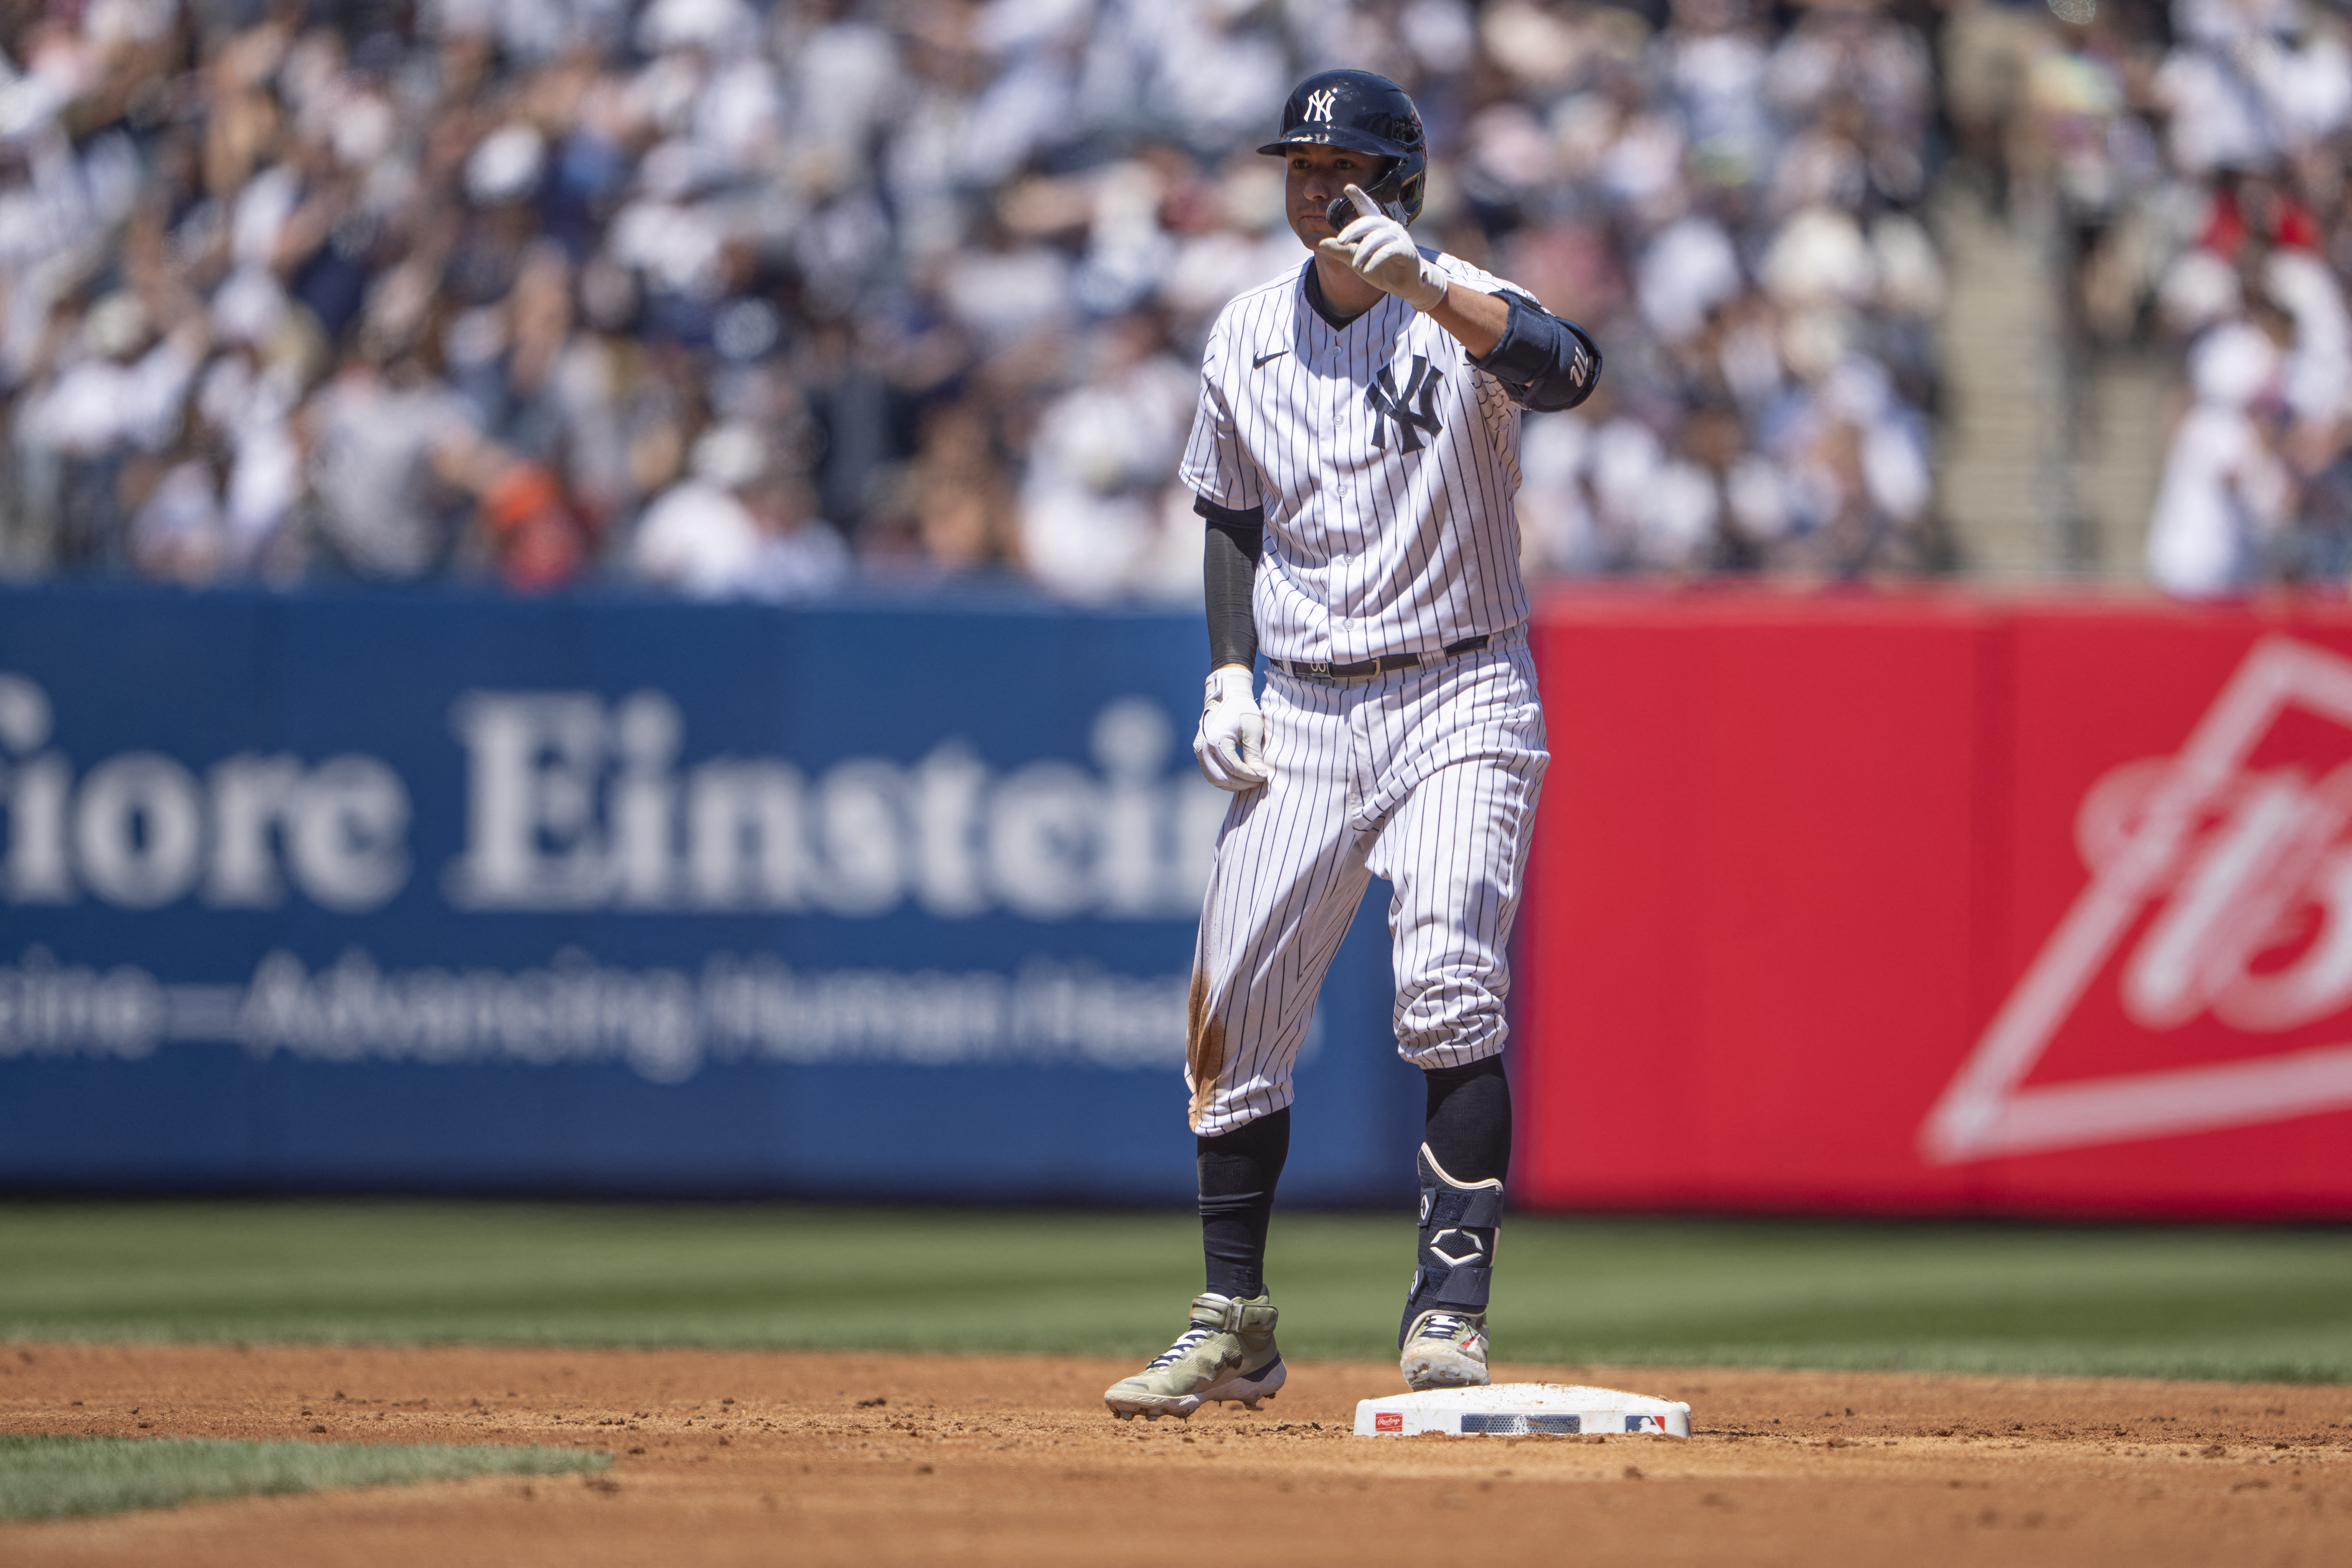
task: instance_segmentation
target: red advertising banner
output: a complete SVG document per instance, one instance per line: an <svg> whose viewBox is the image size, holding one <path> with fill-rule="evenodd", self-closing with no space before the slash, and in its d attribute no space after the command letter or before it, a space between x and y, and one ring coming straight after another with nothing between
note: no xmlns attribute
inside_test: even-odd
<svg viewBox="0 0 2352 1568"><path fill-rule="evenodd" d="M1515 1002L1523 1129L1517 1195L1533 1207L2352 1218L2352 612L2329 609L1989 601L1924 595L1822 600L1710 593L1561 597L1543 608L1535 637L1553 749L1518 939Z"/></svg>

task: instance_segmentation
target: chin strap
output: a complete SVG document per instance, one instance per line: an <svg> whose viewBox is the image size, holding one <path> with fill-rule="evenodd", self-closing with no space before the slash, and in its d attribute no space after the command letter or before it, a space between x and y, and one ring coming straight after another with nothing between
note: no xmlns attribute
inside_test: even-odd
<svg viewBox="0 0 2352 1568"><path fill-rule="evenodd" d="M1419 1150L1417 1163L1421 1189L1418 1260L1400 1330L1401 1349L1417 1316L1431 1311L1447 1311L1482 1319L1488 1304L1496 1228L1502 1217L1505 1186L1499 1177L1465 1185L1455 1181L1438 1165L1425 1143Z"/></svg>

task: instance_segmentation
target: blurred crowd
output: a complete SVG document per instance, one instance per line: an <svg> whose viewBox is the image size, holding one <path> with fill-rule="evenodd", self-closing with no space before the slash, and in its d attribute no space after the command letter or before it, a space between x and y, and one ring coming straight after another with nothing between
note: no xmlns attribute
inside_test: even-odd
<svg viewBox="0 0 2352 1568"><path fill-rule="evenodd" d="M2294 0L2176 0L2172 43L2145 86L2163 126L2163 167L2145 221L2161 227L2155 298L2163 329L2181 359L2179 404L2149 540L2150 575L2170 592L2197 596L2235 591L2278 580L2341 583L2352 573L2352 321L2341 279L2352 256L2352 211L2345 198L2345 156L2352 151L2352 63L2342 16Z"/></svg>
<svg viewBox="0 0 2352 1568"><path fill-rule="evenodd" d="M1522 514L1535 571L1868 575L1943 565L1929 478L1943 271L1922 214L1943 146L1934 14L1859 1L1674 0L1651 11L1562 0L108 0L0 1L0 573L121 572L184 582L473 578L530 591L595 580L782 601L860 580L901 587L1002 578L1081 600L1197 597L1200 528L1171 476L1192 418L1200 341L1224 299L1305 259L1281 216L1281 164L1256 154L1293 80L1335 62L1382 70L1416 94L1436 153L1423 238L1515 279L1594 331L1610 370L1591 403L1527 423ZM2204 29L2152 76L2099 29L2042 28L2077 77L2084 124L2204 94L2236 112L2177 111L2168 154L2123 156L2111 183L2204 181L2210 278L2162 285L2205 380L2238 387L2263 341L2265 384L2316 382L2347 356L2341 296L2305 277L2336 230L2336 187L2318 188L2343 50L2273 0L2194 0ZM2242 399L2221 464L2242 496L2258 460L2293 467L2303 449ZM1991 136L2020 120L2013 73L1992 68Z"/></svg>
<svg viewBox="0 0 2352 1568"><path fill-rule="evenodd" d="M1981 4L1953 17L1947 52L1976 67L1952 78L1952 118L1963 150L1993 176L1999 205L2048 219L2060 241L2066 337L2076 356L2152 338L2169 357L2174 405L2145 566L2158 587L2189 598L2239 592L2280 581L2342 583L2352 570L2352 321L2341 280L2352 258L2352 212L2345 199L2346 156L2352 152L2352 57L2341 13L2299 0L2111 0L2095 14L2088 0L2060 0L2053 9L2083 19L2069 26L2042 7Z"/></svg>

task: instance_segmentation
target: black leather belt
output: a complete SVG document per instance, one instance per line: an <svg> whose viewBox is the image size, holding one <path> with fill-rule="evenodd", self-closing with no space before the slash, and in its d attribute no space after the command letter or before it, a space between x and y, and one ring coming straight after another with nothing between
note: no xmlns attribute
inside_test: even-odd
<svg viewBox="0 0 2352 1568"><path fill-rule="evenodd" d="M1313 679L1353 678L1419 667L1429 661L1425 655L1416 653L1404 653L1336 665L1327 661L1286 660L1268 657L1269 665L1297 677ZM1490 634L1480 634L1443 646L1443 656L1451 657L1485 648L1491 640Z"/></svg>

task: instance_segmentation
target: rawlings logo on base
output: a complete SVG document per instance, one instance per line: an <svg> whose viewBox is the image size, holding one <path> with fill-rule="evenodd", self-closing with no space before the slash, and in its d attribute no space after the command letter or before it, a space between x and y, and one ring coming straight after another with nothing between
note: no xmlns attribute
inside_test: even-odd
<svg viewBox="0 0 2352 1568"><path fill-rule="evenodd" d="M2335 1043L2032 1087L2024 1082L2099 977L2116 967L2117 1003L2127 1020L2154 1034L2209 1018L2239 1035L2284 1035L2352 1009L2352 661L2280 636L2258 643L2176 757L2129 763L2102 778L2084 800L2076 835L2094 874L1922 1126L1920 1146L1929 1162L1948 1164L2252 1124L2352 1107L2352 1044ZM2256 756L2284 730L2291 758ZM2329 768L2312 765L2314 748L2340 754Z"/></svg>

